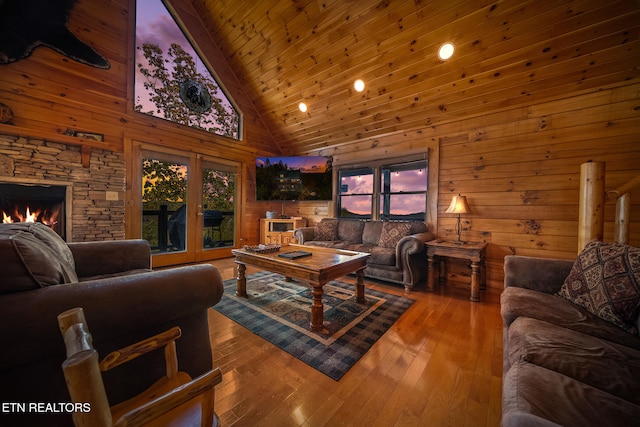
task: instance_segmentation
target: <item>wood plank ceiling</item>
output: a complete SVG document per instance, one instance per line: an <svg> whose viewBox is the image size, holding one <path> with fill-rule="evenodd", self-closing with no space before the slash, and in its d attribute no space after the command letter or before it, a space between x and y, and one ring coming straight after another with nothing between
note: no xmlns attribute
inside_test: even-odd
<svg viewBox="0 0 640 427"><path fill-rule="evenodd" d="M233 67L283 154L330 153L344 144L452 122L478 114L531 103L611 82L638 77L640 13L637 1L484 0L192 0L204 23ZM446 62L438 59L437 50L443 42L455 43L454 57ZM353 89L353 82L359 78L364 80L366 87L360 94ZM310 107L305 114L297 109L302 100Z"/></svg>

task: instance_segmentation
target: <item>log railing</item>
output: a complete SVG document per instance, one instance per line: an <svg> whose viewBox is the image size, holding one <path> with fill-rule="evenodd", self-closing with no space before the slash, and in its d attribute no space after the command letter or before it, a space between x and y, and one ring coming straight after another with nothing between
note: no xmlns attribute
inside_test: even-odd
<svg viewBox="0 0 640 427"><path fill-rule="evenodd" d="M626 244L629 242L630 230L630 212L631 208L630 191L640 186L640 174L626 183L613 190L605 191L605 162L588 162L581 165L579 221L578 252L580 252L588 242L594 239L603 240L604 228L604 206L607 201L616 200L616 211L614 237L614 242Z"/></svg>

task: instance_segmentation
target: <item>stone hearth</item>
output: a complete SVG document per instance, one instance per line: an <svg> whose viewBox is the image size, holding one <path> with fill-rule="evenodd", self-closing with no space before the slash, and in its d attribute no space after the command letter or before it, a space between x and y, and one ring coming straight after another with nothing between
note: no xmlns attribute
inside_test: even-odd
<svg viewBox="0 0 640 427"><path fill-rule="evenodd" d="M63 185L67 187L70 198L67 203L68 209L66 216L66 239L73 242L124 239L125 235L124 213L125 165L124 154L105 150L92 149L89 168L82 167L81 147L36 139L4 135L0 135L0 182L54 185Z"/></svg>

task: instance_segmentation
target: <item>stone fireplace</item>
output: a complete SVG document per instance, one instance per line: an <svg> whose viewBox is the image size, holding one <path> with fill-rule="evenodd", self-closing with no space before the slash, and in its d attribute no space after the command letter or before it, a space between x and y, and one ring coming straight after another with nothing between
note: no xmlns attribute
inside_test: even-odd
<svg viewBox="0 0 640 427"><path fill-rule="evenodd" d="M92 149L88 167L83 167L81 147L38 139L6 135L0 135L0 212L0 216L7 215L14 221L26 216L27 204L31 217L37 211L38 220L43 222L57 210L57 215L52 228L69 242L125 239L124 193L125 183L125 154L106 150Z"/></svg>

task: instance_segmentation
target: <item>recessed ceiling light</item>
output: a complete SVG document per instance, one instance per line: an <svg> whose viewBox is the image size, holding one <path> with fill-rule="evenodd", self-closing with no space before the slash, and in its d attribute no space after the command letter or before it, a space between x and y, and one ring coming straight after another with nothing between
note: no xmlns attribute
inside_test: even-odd
<svg viewBox="0 0 640 427"><path fill-rule="evenodd" d="M445 60L450 59L454 52L454 45L451 43L444 43L440 48L438 52L438 56L441 60Z"/></svg>
<svg viewBox="0 0 640 427"><path fill-rule="evenodd" d="M306 113L308 108L305 102L300 102L298 106L299 110L304 113L305 111Z"/></svg>
<svg viewBox="0 0 640 427"><path fill-rule="evenodd" d="M356 91L361 92L364 90L365 86L364 80L358 79L354 82L354 87Z"/></svg>

